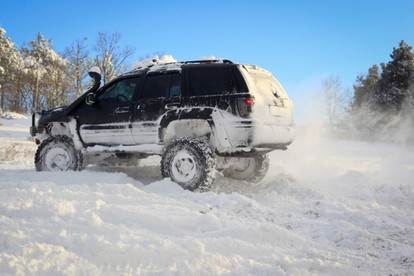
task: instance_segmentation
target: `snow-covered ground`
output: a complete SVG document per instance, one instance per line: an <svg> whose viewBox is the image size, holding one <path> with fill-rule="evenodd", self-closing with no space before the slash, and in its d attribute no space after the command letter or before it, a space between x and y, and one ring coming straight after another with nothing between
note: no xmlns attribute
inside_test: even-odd
<svg viewBox="0 0 414 276"><path fill-rule="evenodd" d="M33 163L35 144L27 139L30 119L21 117L13 119L0 119L0 223L0 274L21 275L135 275L142 274L183 275L375 275L409 275L414 273L414 147L389 144L334 140L313 135L300 135L287 151L270 153L270 172L260 184L239 183L219 176L211 192L197 193L186 191L167 179L161 180L157 157L144 160L138 169L104 171L93 167L81 172L36 172Z"/></svg>

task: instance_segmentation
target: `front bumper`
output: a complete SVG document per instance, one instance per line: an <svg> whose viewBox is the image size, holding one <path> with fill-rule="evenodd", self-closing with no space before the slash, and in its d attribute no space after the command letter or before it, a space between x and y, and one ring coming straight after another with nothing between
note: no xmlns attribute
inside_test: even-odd
<svg viewBox="0 0 414 276"><path fill-rule="evenodd" d="M38 134L42 133L44 131L44 127L38 126L39 119L40 119L42 115L40 113L36 112L32 114L32 124L30 128L30 133L32 137L34 137Z"/></svg>
<svg viewBox="0 0 414 276"><path fill-rule="evenodd" d="M32 137L36 136L36 135L38 132L36 127L35 126L31 126L30 129L30 133Z"/></svg>

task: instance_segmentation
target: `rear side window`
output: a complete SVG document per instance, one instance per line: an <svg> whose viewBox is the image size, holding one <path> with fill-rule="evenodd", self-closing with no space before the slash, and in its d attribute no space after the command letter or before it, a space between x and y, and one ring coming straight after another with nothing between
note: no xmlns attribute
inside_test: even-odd
<svg viewBox="0 0 414 276"><path fill-rule="evenodd" d="M180 74L164 74L162 75L151 75L147 76L146 82L143 91L142 99L156 98L160 98L179 97L181 93Z"/></svg>
<svg viewBox="0 0 414 276"><path fill-rule="evenodd" d="M191 95L196 96L204 95L225 94L232 93L233 89L232 76L230 70L227 68L190 68L189 71L189 83Z"/></svg>
<svg viewBox="0 0 414 276"><path fill-rule="evenodd" d="M181 81L180 74L171 74L170 77L171 75L169 90L169 97L173 98L174 97L179 97L181 93Z"/></svg>

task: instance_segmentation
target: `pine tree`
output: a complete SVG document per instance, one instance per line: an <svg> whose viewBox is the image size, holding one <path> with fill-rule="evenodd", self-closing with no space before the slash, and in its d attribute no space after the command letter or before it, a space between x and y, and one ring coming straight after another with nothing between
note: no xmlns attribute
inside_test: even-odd
<svg viewBox="0 0 414 276"><path fill-rule="evenodd" d="M381 79L377 82L376 90L373 96L374 107L381 111L390 112L400 112L404 104L409 98L411 94L410 88L412 87L414 78L414 54L411 47L403 40L399 43L399 48L394 47L393 52L391 55L392 60L385 65L383 65L383 70L381 75Z"/></svg>
<svg viewBox="0 0 414 276"><path fill-rule="evenodd" d="M361 75L358 76L356 82L353 87L354 89L354 95L353 100L351 106L352 109L358 109L367 105L370 101L375 92L376 85L380 78L379 68L377 65L373 65L368 71L367 76Z"/></svg>
<svg viewBox="0 0 414 276"><path fill-rule="evenodd" d="M19 70L23 60L20 52L16 49L16 45L12 42L11 42L10 38L5 36L6 30L0 27L0 97L1 95L0 104L1 111L5 108L7 103L6 100L14 98L17 95L13 95L14 90L14 83L15 77Z"/></svg>
<svg viewBox="0 0 414 276"><path fill-rule="evenodd" d="M39 32L37 39L28 43L31 48L22 47L22 51L25 58L25 70L28 83L28 87L32 92L31 98L32 102L31 111L35 111L41 108L52 108L65 102L68 90L67 79L63 77L66 71L66 60L59 56L52 48L52 40L45 40Z"/></svg>

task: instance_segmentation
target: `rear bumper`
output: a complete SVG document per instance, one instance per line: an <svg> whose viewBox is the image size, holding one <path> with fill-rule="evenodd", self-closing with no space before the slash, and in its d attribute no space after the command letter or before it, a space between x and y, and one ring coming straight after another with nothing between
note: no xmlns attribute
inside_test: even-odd
<svg viewBox="0 0 414 276"><path fill-rule="evenodd" d="M295 138L295 126L283 126L266 124L262 122L253 120L246 120L242 122L244 123L238 122L227 127L227 135L232 148L244 147L257 148L280 149L285 150L287 146L293 142Z"/></svg>
<svg viewBox="0 0 414 276"><path fill-rule="evenodd" d="M266 147L273 148L277 149L289 145L294 141L295 137L295 130L294 126L288 126L266 125L258 125L256 124L253 129L252 136L252 140L250 146L263 148Z"/></svg>

